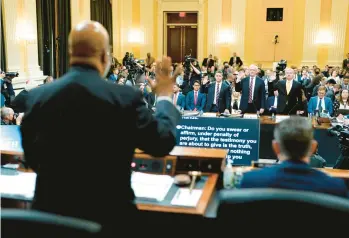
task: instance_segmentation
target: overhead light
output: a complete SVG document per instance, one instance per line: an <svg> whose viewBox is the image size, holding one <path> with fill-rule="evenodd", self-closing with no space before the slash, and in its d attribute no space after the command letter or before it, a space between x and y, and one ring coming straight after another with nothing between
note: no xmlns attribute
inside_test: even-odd
<svg viewBox="0 0 349 238"><path fill-rule="evenodd" d="M332 44L333 42L333 38L332 33L328 30L320 30L317 35L316 37L315 44Z"/></svg>

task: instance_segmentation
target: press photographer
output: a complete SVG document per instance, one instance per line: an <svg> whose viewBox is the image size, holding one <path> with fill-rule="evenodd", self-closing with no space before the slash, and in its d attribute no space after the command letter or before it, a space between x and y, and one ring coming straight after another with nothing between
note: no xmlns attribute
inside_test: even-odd
<svg viewBox="0 0 349 238"><path fill-rule="evenodd" d="M144 83L144 82L144 80L141 80L141 76L145 73L145 66L144 66L140 64L138 59L134 58L134 56L131 52L125 60L125 65L128 72L129 73L127 79L128 80L132 82L132 85L135 85L140 83Z"/></svg>
<svg viewBox="0 0 349 238"><path fill-rule="evenodd" d="M182 88L182 92L185 96L189 91L193 90L193 85L195 81L201 81L201 72L197 59L193 58L190 53L189 55L186 55L184 59L184 72L183 83L181 87Z"/></svg>
<svg viewBox="0 0 349 238"><path fill-rule="evenodd" d="M20 125L22 121L22 119L24 115L24 113L14 113L13 109L8 107L4 107L2 108L1 109L1 125Z"/></svg>
<svg viewBox="0 0 349 238"><path fill-rule="evenodd" d="M12 83L12 79L19 76L20 75L16 72L6 72L8 73L2 72L0 69L1 89L1 93L5 99L5 106L9 106L14 99L15 98L15 94Z"/></svg>

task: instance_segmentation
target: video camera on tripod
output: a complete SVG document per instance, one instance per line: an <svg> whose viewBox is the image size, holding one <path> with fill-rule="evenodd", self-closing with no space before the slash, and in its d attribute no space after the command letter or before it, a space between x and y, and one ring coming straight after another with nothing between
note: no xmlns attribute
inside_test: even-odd
<svg viewBox="0 0 349 238"><path fill-rule="evenodd" d="M140 67L139 60L133 57L135 56L131 53L130 52L129 56L126 61L126 68L128 69L129 75L132 79L134 79L143 74L144 74L145 71L144 66Z"/></svg>

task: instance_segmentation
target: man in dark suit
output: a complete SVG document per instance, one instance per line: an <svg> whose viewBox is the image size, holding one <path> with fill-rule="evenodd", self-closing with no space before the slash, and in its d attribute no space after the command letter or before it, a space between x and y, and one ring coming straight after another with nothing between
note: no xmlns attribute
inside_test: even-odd
<svg viewBox="0 0 349 238"><path fill-rule="evenodd" d="M216 81L213 83L208 83L208 79L206 76L203 81L203 85L201 88L201 92L207 94L207 99L205 108L205 112L209 112L230 113L231 111L231 87L224 82L223 79L223 72L221 71L216 71L215 76Z"/></svg>
<svg viewBox="0 0 349 238"><path fill-rule="evenodd" d="M185 109L185 97L180 91L180 86L176 83L173 87L173 94L172 98L173 102L174 105L180 108L180 110Z"/></svg>
<svg viewBox="0 0 349 238"><path fill-rule="evenodd" d="M348 197L348 191L343 180L330 177L318 170L311 168L310 163L310 157L317 148L317 143L313 138L313 127L311 121L303 117L295 116L282 121L276 125L274 132L275 139L272 143L273 150L281 162L280 164L270 167L245 173L240 184L240 188L275 188L310 191L331 194L344 197Z"/></svg>
<svg viewBox="0 0 349 238"><path fill-rule="evenodd" d="M212 68L210 67L214 66L215 61L214 60L212 56L212 54L210 54L208 58L204 58L203 63L202 61L202 66L204 66L208 68Z"/></svg>
<svg viewBox="0 0 349 238"><path fill-rule="evenodd" d="M286 68L285 70L286 80L280 80L276 82L274 88L278 90L278 94L277 113L282 114L290 115L291 114L296 114L298 109L299 111L302 107L302 85L298 82L294 80L294 70L290 68Z"/></svg>
<svg viewBox="0 0 349 238"><path fill-rule="evenodd" d="M195 81L193 86L194 90L191 91L187 94L186 99L186 109L192 111L199 111L199 112L204 110L206 103L206 96L205 94L200 92L200 83L199 81Z"/></svg>
<svg viewBox="0 0 349 238"><path fill-rule="evenodd" d="M243 63L240 57L237 56L236 52L233 53L233 57L231 57L229 61L229 65L235 67L240 68L243 64Z"/></svg>
<svg viewBox="0 0 349 238"><path fill-rule="evenodd" d="M347 67L348 62L349 64L349 53L347 53L347 58L343 60L343 62L342 69L348 68Z"/></svg>
<svg viewBox="0 0 349 238"><path fill-rule="evenodd" d="M266 97L265 86L264 81L260 78L256 76L258 69L258 67L252 64L249 68L249 72L250 76L243 79L237 79L235 86L235 90L241 93L241 97L240 110L244 113L254 113L258 112L262 114L266 105Z"/></svg>
<svg viewBox="0 0 349 238"><path fill-rule="evenodd" d="M110 217L118 216L127 224L135 219L137 214L136 206L133 204L134 194L130 184L131 173L130 164L135 148L139 148L152 155L160 157L169 153L175 145L175 127L180 118L180 114L173 104L171 98L175 76L170 79L169 72L172 60L165 58L158 65L156 77L157 82L155 90L157 94L156 114L152 115L146 107L140 91L131 87L117 85L103 80L110 67L109 44L109 37L107 31L100 23L92 21L84 21L76 26L69 35L70 71L55 82L43 86L30 91L25 116L21 127L23 147L26 161L37 174L36 189L32 208L53 213L96 221L112 229L115 221L110 221ZM117 190L117 196L111 195L113 190ZM149 80L150 84L155 87L154 82Z"/></svg>
<svg viewBox="0 0 349 238"><path fill-rule="evenodd" d="M267 98L267 107L266 107L268 112L270 113L268 114L276 113L278 98L278 92L276 89L274 92L274 96L271 96Z"/></svg>

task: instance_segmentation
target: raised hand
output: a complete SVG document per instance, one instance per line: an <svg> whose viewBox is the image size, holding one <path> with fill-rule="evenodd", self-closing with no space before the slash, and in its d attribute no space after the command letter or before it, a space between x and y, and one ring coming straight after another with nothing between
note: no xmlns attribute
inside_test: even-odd
<svg viewBox="0 0 349 238"><path fill-rule="evenodd" d="M166 57L164 56L162 60L163 61L157 61L156 65L155 74L155 80L153 80L149 78L147 79L149 84L154 92L159 96L171 96L173 92L173 86L176 82L176 78L182 71L183 70L181 65L178 65L172 77L171 78L170 73L172 62L170 57Z"/></svg>

